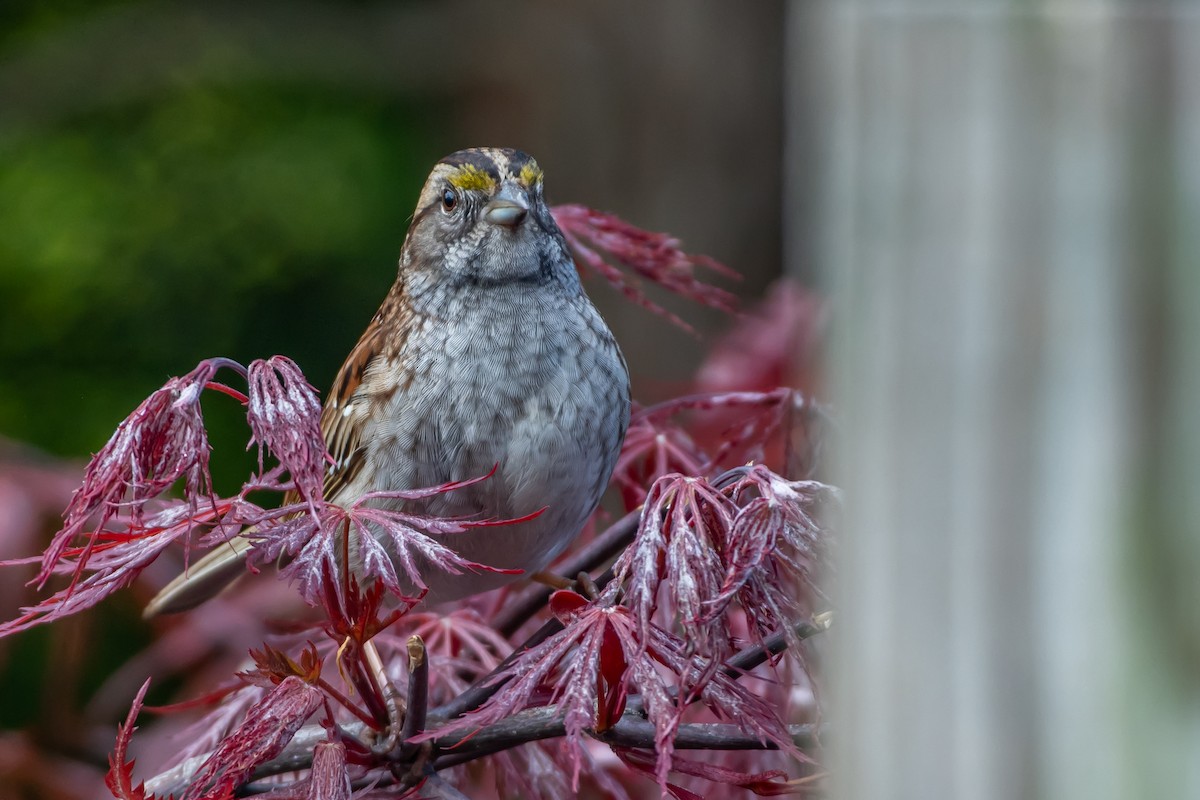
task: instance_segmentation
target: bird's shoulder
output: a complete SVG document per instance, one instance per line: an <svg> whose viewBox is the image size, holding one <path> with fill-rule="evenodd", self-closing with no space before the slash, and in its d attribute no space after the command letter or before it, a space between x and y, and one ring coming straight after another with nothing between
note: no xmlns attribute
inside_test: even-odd
<svg viewBox="0 0 1200 800"><path fill-rule="evenodd" d="M371 416L371 406L400 388L406 378L401 356L405 340L412 334L414 318L410 305L404 300L402 283L397 282L346 359L336 376L322 411L321 428L333 462L327 471L325 483L325 498L333 498L358 475L365 461L364 429Z"/></svg>

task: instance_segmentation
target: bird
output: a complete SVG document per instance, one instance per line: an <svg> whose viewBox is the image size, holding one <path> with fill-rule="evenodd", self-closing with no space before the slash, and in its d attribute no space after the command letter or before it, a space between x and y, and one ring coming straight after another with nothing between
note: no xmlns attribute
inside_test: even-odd
<svg viewBox="0 0 1200 800"><path fill-rule="evenodd" d="M323 480L326 501L347 505L368 492L409 490L490 475L486 480L418 502L388 501L396 509L449 517L515 520L542 511L531 519L468 531L441 540L468 560L528 575L543 569L578 536L606 490L630 420L630 383L625 359L609 327L585 293L567 243L543 196L543 172L531 155L509 148L470 148L439 160L426 180L401 249L396 281L338 372L323 406L320 422L331 461ZM244 572L251 540L244 532L214 549L167 585L145 608L147 617L188 610L213 596ZM428 606L488 591L520 576L487 572L455 574L428 568L421 576L428 589L421 602Z"/></svg>

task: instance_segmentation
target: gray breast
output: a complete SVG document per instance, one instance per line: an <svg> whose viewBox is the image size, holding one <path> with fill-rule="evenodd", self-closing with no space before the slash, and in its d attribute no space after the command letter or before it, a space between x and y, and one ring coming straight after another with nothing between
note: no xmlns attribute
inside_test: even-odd
<svg viewBox="0 0 1200 800"><path fill-rule="evenodd" d="M478 477L497 467L495 476L480 484L436 498L414 509L439 515L496 518L523 516L545 508L539 518L515 525L482 528L449 537L444 541L469 559L499 567L539 570L574 538L596 506L610 476L629 414L628 376L612 336L586 297L520 287L510 291L490 289L485 302L468 292L446 305L436 317L428 317L408 343L406 355L414 360L411 382L389 398L388 411L364 431L372 457L371 489L382 490L413 488ZM433 573L427 575L435 601L471 593ZM483 575L479 581L500 585L512 578ZM471 591L480 591L480 583L473 581Z"/></svg>

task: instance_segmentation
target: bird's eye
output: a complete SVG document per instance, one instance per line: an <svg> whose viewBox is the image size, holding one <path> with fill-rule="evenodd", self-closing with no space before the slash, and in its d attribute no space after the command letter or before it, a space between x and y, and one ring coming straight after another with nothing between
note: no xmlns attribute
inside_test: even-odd
<svg viewBox="0 0 1200 800"><path fill-rule="evenodd" d="M443 210L448 213L453 211L456 207L459 199L457 194L452 188L446 188L443 193L441 202Z"/></svg>

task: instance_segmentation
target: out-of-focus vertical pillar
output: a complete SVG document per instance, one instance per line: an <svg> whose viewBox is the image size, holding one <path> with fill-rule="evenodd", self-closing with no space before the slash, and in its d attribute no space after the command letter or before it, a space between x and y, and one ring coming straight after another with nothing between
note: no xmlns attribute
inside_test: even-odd
<svg viewBox="0 0 1200 800"><path fill-rule="evenodd" d="M835 798L1200 798L1200 8L1186 3L795 1L789 23L788 221L809 238L785 237L789 259L818 261L834 299L837 336L829 363L841 434L835 475L846 491L836 579L837 613L827 673Z"/></svg>

